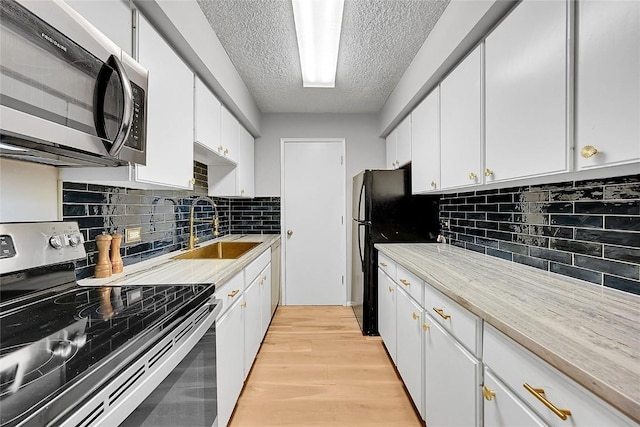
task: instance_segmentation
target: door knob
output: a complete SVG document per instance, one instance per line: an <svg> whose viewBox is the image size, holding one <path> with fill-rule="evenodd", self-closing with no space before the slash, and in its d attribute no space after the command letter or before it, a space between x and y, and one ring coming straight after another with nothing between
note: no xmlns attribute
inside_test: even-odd
<svg viewBox="0 0 640 427"><path fill-rule="evenodd" d="M290 229L288 230L287 231L287 236L290 237L293 235L293 231Z"/></svg>

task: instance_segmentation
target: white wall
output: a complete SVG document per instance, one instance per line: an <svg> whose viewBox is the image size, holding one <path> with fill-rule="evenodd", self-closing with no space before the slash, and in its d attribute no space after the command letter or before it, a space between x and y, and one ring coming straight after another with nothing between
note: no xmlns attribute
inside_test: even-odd
<svg viewBox="0 0 640 427"><path fill-rule="evenodd" d="M280 150L281 138L345 138L346 164L346 211L347 225L346 229L347 255L347 295L350 296L351 264L351 233L352 179L354 175L365 169L385 169L385 140L378 137L378 114L325 114L295 113L293 114L264 114L262 120L262 137L257 139L255 145L255 184L256 196L279 196L281 188L280 177Z"/></svg>
<svg viewBox="0 0 640 427"><path fill-rule="evenodd" d="M0 159L0 222L54 221L58 220L58 170L54 167L31 163Z"/></svg>

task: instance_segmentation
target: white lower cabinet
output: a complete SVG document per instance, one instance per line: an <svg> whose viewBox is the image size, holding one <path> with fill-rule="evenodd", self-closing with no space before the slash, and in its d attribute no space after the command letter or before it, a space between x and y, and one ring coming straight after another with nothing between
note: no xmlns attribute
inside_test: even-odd
<svg viewBox="0 0 640 427"><path fill-rule="evenodd" d="M424 348L425 408L424 412L426 425L430 427L462 427L481 426L481 413L480 389L482 370L481 362L477 359L452 337L435 321L429 316L425 316L424 327Z"/></svg>
<svg viewBox="0 0 640 427"><path fill-rule="evenodd" d="M271 276L271 249L268 248L241 271L218 287L214 297L222 301L222 310L216 322L216 354L218 405L218 426L223 427L227 425L257 354L270 322L271 292L270 288Z"/></svg>
<svg viewBox="0 0 640 427"><path fill-rule="evenodd" d="M397 335L396 339L397 363L397 368L410 395L414 404L423 419L424 418L423 397L423 392L422 329L423 308L416 302L403 289L398 288L396 296L397 309L396 314Z"/></svg>
<svg viewBox="0 0 640 427"><path fill-rule="evenodd" d="M389 354L395 365L397 363L396 356L396 287L395 283L380 267L378 270L378 331ZM388 265L388 260L384 265Z"/></svg>
<svg viewBox="0 0 640 427"><path fill-rule="evenodd" d="M259 287L260 285L261 327L261 342L264 337L271 321L271 264L268 264L262 272L258 279Z"/></svg>
<svg viewBox="0 0 640 427"><path fill-rule="evenodd" d="M244 341L245 345L244 364L244 380L247 377L251 368L260 346L262 339L260 290L260 285L256 279L245 291L244 312L245 319L244 330Z"/></svg>
<svg viewBox="0 0 640 427"><path fill-rule="evenodd" d="M244 378L244 364L237 361L244 359L244 319L243 300L241 297L230 307L224 315L217 320L216 329L216 348L218 420L218 425L223 427L227 425L243 386Z"/></svg>
<svg viewBox="0 0 640 427"><path fill-rule="evenodd" d="M483 338L483 354L484 362L511 390L549 425L554 426L596 427L603 426L638 426L634 422L627 418L587 390L491 326L485 324Z"/></svg>
<svg viewBox="0 0 640 427"><path fill-rule="evenodd" d="M531 410L485 367L483 392L484 400L484 427L509 427L513 426L524 427L543 427L547 425L537 417Z"/></svg>

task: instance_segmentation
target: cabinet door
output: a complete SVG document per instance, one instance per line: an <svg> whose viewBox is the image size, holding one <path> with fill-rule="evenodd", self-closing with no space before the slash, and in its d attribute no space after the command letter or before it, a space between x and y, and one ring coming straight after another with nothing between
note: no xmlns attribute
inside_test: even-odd
<svg viewBox="0 0 640 427"><path fill-rule="evenodd" d="M261 322L260 342L263 340L271 321L271 264L269 264L262 272L258 280L260 287Z"/></svg>
<svg viewBox="0 0 640 427"><path fill-rule="evenodd" d="M387 137L386 140L386 169L393 169L397 168L397 134L398 132L396 127Z"/></svg>
<svg viewBox="0 0 640 427"><path fill-rule="evenodd" d="M424 331L425 394L425 416L426 424L430 427L468 427L481 425L480 398L480 388L481 364L454 339L449 335L434 321L429 316L425 316Z"/></svg>
<svg viewBox="0 0 640 427"><path fill-rule="evenodd" d="M379 333L390 356L394 364L396 364L396 284L387 276L383 270L379 268L378 271L378 327Z"/></svg>
<svg viewBox="0 0 640 427"><path fill-rule="evenodd" d="M499 181L568 171L568 152L566 136L567 122L567 68L567 1L548 1L524 0L509 14L487 38L485 42L486 155L485 182Z"/></svg>
<svg viewBox="0 0 640 427"><path fill-rule="evenodd" d="M397 368L410 395L416 407L424 419L423 396L422 389L423 385L422 332L422 322L423 310L404 290L397 287L396 301L397 307L396 315L397 339Z"/></svg>
<svg viewBox="0 0 640 427"><path fill-rule="evenodd" d="M193 167L193 95L194 75L173 50L141 14L139 20L139 63L149 71L148 93L147 142L147 166L136 166L137 180L150 183L186 189L192 189Z"/></svg>
<svg viewBox="0 0 640 427"><path fill-rule="evenodd" d="M238 170L238 184L239 196L244 197L254 197L254 138L250 133L241 126L239 132Z"/></svg>
<svg viewBox="0 0 640 427"><path fill-rule="evenodd" d="M133 27L132 22L132 13L129 0L95 0L91 1L83 0L66 0L67 3L126 53L131 57L133 44L132 31Z"/></svg>
<svg viewBox="0 0 640 427"><path fill-rule="evenodd" d="M195 143L199 144L209 150L217 153L221 140L221 104L211 91L208 89L200 79L195 77L195 88L194 137Z"/></svg>
<svg viewBox="0 0 640 427"><path fill-rule="evenodd" d="M410 114L398 125L396 154L397 162L397 167L404 165L411 162L411 151L412 139L411 130L412 118Z"/></svg>
<svg viewBox="0 0 640 427"><path fill-rule="evenodd" d="M412 113L411 129L412 133L411 143L412 179L412 190L413 194L436 190L440 189L440 136L439 87L435 88L416 108Z"/></svg>
<svg viewBox="0 0 640 427"><path fill-rule="evenodd" d="M237 164L238 161L238 144L240 125L234 116L224 107L222 107L222 139L221 144L218 148L221 154Z"/></svg>
<svg viewBox="0 0 640 427"><path fill-rule="evenodd" d="M244 307L245 312L244 315L244 378L246 378L251 368L260 347L262 326L261 325L261 310L260 287L258 283L258 278L245 290Z"/></svg>
<svg viewBox="0 0 640 427"><path fill-rule="evenodd" d="M578 169L596 168L601 166L640 161L640 126L638 122L640 113L640 1L581 1L577 3L576 110L576 152ZM584 158L581 154L582 149L590 145L597 149L597 154Z"/></svg>
<svg viewBox="0 0 640 427"><path fill-rule="evenodd" d="M481 52L482 46L478 46L443 80L440 86L441 96L441 172L442 188L462 187L482 183L481 162L482 150L481 129L481 107L482 103L481 92Z"/></svg>
<svg viewBox="0 0 640 427"><path fill-rule="evenodd" d="M521 400L510 392L498 379L494 377L490 371L485 368L484 373L484 384L483 388L484 402L484 427L509 427L513 426L524 427L544 427L546 424L533 414Z"/></svg>
<svg viewBox="0 0 640 427"><path fill-rule="evenodd" d="M216 361L218 415L219 425L223 427L227 425L243 386L244 378L244 368L243 363L237 363L244 359L244 324L242 304L240 299L230 308L224 316L217 320L216 327Z"/></svg>

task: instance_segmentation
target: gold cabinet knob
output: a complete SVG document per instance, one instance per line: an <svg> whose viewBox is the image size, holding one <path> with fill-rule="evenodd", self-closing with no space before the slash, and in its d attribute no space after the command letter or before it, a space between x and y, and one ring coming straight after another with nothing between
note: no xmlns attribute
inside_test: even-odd
<svg viewBox="0 0 640 427"><path fill-rule="evenodd" d="M194 179L196 178L191 178L189 181L190 185L195 185L196 180Z"/></svg>
<svg viewBox="0 0 640 427"><path fill-rule="evenodd" d="M433 181L430 183L431 187L435 189L437 186L437 185L435 181Z"/></svg>
<svg viewBox="0 0 640 427"><path fill-rule="evenodd" d="M414 312L412 314L413 319L416 320L420 318L420 315Z"/></svg>
<svg viewBox="0 0 640 427"><path fill-rule="evenodd" d="M290 229L288 230L287 231L287 236L290 237L293 235L293 231Z"/></svg>
<svg viewBox="0 0 640 427"><path fill-rule="evenodd" d="M429 330L430 329L430 325L426 324L427 323L423 323L422 328L424 332L425 330L425 332Z"/></svg>
<svg viewBox="0 0 640 427"><path fill-rule="evenodd" d="M225 149L224 148L221 144L218 148L218 151L221 152Z"/></svg>
<svg viewBox="0 0 640 427"><path fill-rule="evenodd" d="M475 181L477 178L477 174L473 172L470 172L468 176L470 180Z"/></svg>
<svg viewBox="0 0 640 427"><path fill-rule="evenodd" d="M495 392L487 387L485 386L483 386L482 391L484 397L487 401L491 401L495 396Z"/></svg>
<svg viewBox="0 0 640 427"><path fill-rule="evenodd" d="M486 170L485 168L485 173L484 173L486 177L489 177L494 175L494 172L491 170L487 168Z"/></svg>
<svg viewBox="0 0 640 427"><path fill-rule="evenodd" d="M241 303L241 307L243 307L243 308L247 306L246 300L245 302Z"/></svg>
<svg viewBox="0 0 640 427"><path fill-rule="evenodd" d="M594 156L594 155L598 153L598 151L594 146L590 145L585 145L581 150L581 156L584 158L590 158Z"/></svg>
<svg viewBox="0 0 640 427"><path fill-rule="evenodd" d="M243 194L245 193L245 189L241 189L240 193Z"/></svg>
<svg viewBox="0 0 640 427"><path fill-rule="evenodd" d="M393 292L394 288L392 287L388 287L389 291L389 292Z"/></svg>
<svg viewBox="0 0 640 427"><path fill-rule="evenodd" d="M224 154L227 155L229 152L228 148L225 148L224 150Z"/></svg>

